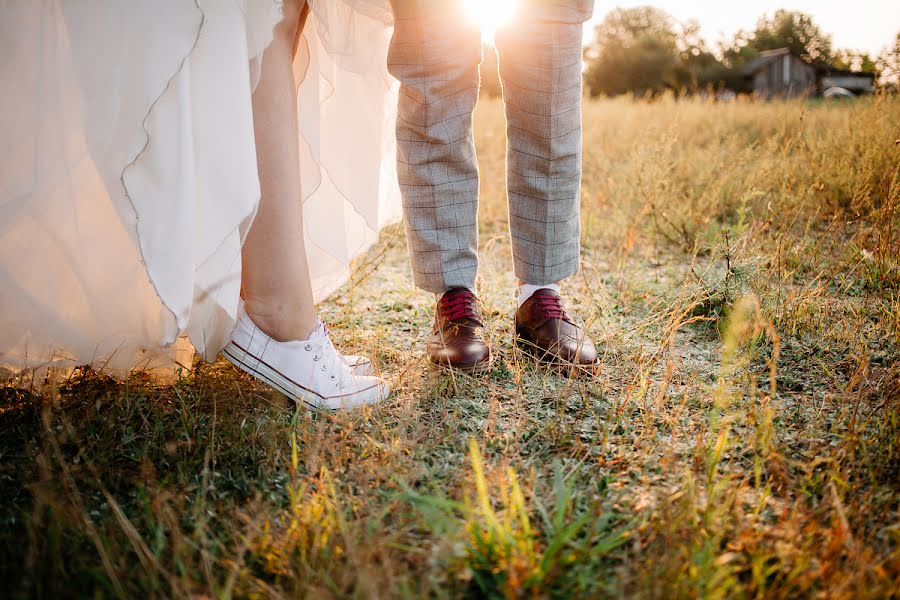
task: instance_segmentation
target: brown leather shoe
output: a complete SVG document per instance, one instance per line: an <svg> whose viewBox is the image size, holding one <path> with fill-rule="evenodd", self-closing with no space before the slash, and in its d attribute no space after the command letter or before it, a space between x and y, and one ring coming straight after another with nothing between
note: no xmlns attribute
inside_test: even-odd
<svg viewBox="0 0 900 600"><path fill-rule="evenodd" d="M516 333L520 344L542 362L564 365L593 366L599 364L596 348L583 329L576 325L566 312L559 294L549 289L539 289L516 311L515 318Z"/></svg>
<svg viewBox="0 0 900 600"><path fill-rule="evenodd" d="M453 288L445 293L437 303L433 334L427 345L427 353L430 361L440 366L467 372L479 371L490 366L491 354L483 336L483 325L477 305L477 297L467 288Z"/></svg>

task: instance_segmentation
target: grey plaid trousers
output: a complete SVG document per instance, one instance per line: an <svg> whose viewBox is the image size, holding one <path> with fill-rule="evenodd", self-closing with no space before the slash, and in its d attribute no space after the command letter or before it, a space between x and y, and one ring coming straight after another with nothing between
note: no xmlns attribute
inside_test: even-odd
<svg viewBox="0 0 900 600"><path fill-rule="evenodd" d="M392 0L396 25L388 56L388 69L401 83L397 125L397 160L412 267L416 286L436 294L454 287L473 287L477 269L477 227L478 175L472 128L472 116L478 96L481 49L480 31L464 16L461 0ZM581 64L583 23L591 16L594 0L522 0L515 22L498 31L496 39L507 121L507 182L515 275L525 283L552 284L573 275L578 269L580 249L579 203L581 171Z"/></svg>

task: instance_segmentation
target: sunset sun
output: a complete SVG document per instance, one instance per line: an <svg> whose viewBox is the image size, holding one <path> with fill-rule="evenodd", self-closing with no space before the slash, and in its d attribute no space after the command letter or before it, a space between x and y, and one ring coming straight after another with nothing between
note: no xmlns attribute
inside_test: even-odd
<svg viewBox="0 0 900 600"><path fill-rule="evenodd" d="M512 18L515 12L518 0L465 0L466 12L470 18L480 25L484 41L492 43L497 29Z"/></svg>

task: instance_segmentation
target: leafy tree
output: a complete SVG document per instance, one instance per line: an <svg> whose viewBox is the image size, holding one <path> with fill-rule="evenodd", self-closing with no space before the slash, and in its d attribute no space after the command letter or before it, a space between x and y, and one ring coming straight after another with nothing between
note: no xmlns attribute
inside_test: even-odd
<svg viewBox="0 0 900 600"><path fill-rule="evenodd" d="M757 24L756 35L757 45L760 50L774 49L784 47L789 48L792 53L812 64L823 65L827 64L832 56L832 40L830 36L822 32L811 16L801 12L782 10L777 10L772 18L762 17Z"/></svg>
<svg viewBox="0 0 900 600"><path fill-rule="evenodd" d="M861 72L878 72L878 68L877 59L865 52L860 52L844 49L836 51L830 65L835 68L842 70Z"/></svg>
<svg viewBox="0 0 900 600"><path fill-rule="evenodd" d="M595 29L595 38L585 53L588 65L584 78L592 96L603 94L613 96L630 92L642 96L651 96L668 89L677 87L676 70L680 59L675 22L667 13L655 8L648 6L629 9L618 8L609 13Z"/></svg>
<svg viewBox="0 0 900 600"><path fill-rule="evenodd" d="M700 26L695 19L681 25L677 41L677 45L679 52L679 60L675 72L676 87L680 91L688 91L693 92L715 86L720 85L724 77L726 69L718 59L709 49L701 33Z"/></svg>
<svg viewBox="0 0 900 600"><path fill-rule="evenodd" d="M881 72L882 76L882 81L888 82L893 86L900 84L900 33L898 33L892 46L884 50L880 55L877 61L877 65Z"/></svg>
<svg viewBox="0 0 900 600"><path fill-rule="evenodd" d="M819 66L826 66L833 59L832 38L822 31L810 15L800 12L780 9L771 16L764 15L759 19L753 31L739 31L730 45L722 49L723 58L726 64L736 69L741 67L764 51L788 47L793 54L810 63Z"/></svg>

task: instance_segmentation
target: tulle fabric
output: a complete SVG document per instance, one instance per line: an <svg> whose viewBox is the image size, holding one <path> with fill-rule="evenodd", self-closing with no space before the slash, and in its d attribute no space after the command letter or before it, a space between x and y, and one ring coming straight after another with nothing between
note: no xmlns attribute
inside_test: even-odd
<svg viewBox="0 0 900 600"><path fill-rule="evenodd" d="M392 31L392 16L388 0L312 0L310 22L305 30L304 45L295 62L295 78L301 82L298 95L305 229L313 288L317 299L324 298L348 280L350 261L375 243L380 228L402 218L402 204L396 172L396 148L395 125L399 83L387 72L387 52Z"/></svg>
<svg viewBox="0 0 900 600"><path fill-rule="evenodd" d="M0 366L17 369L90 364L116 374L164 365L172 360L175 339L185 333L203 357L211 361L228 339L236 316L242 266L240 248L260 200L250 99L261 57L280 14L280 4L267 0L14 0L0 8L0 226ZM315 2L296 68L303 78L300 91L301 146L307 241L316 296L321 300L347 279L349 262L376 240L378 228L400 215L391 141L397 88L387 75L384 59L390 34L390 14L383 1L339 2Z"/></svg>

